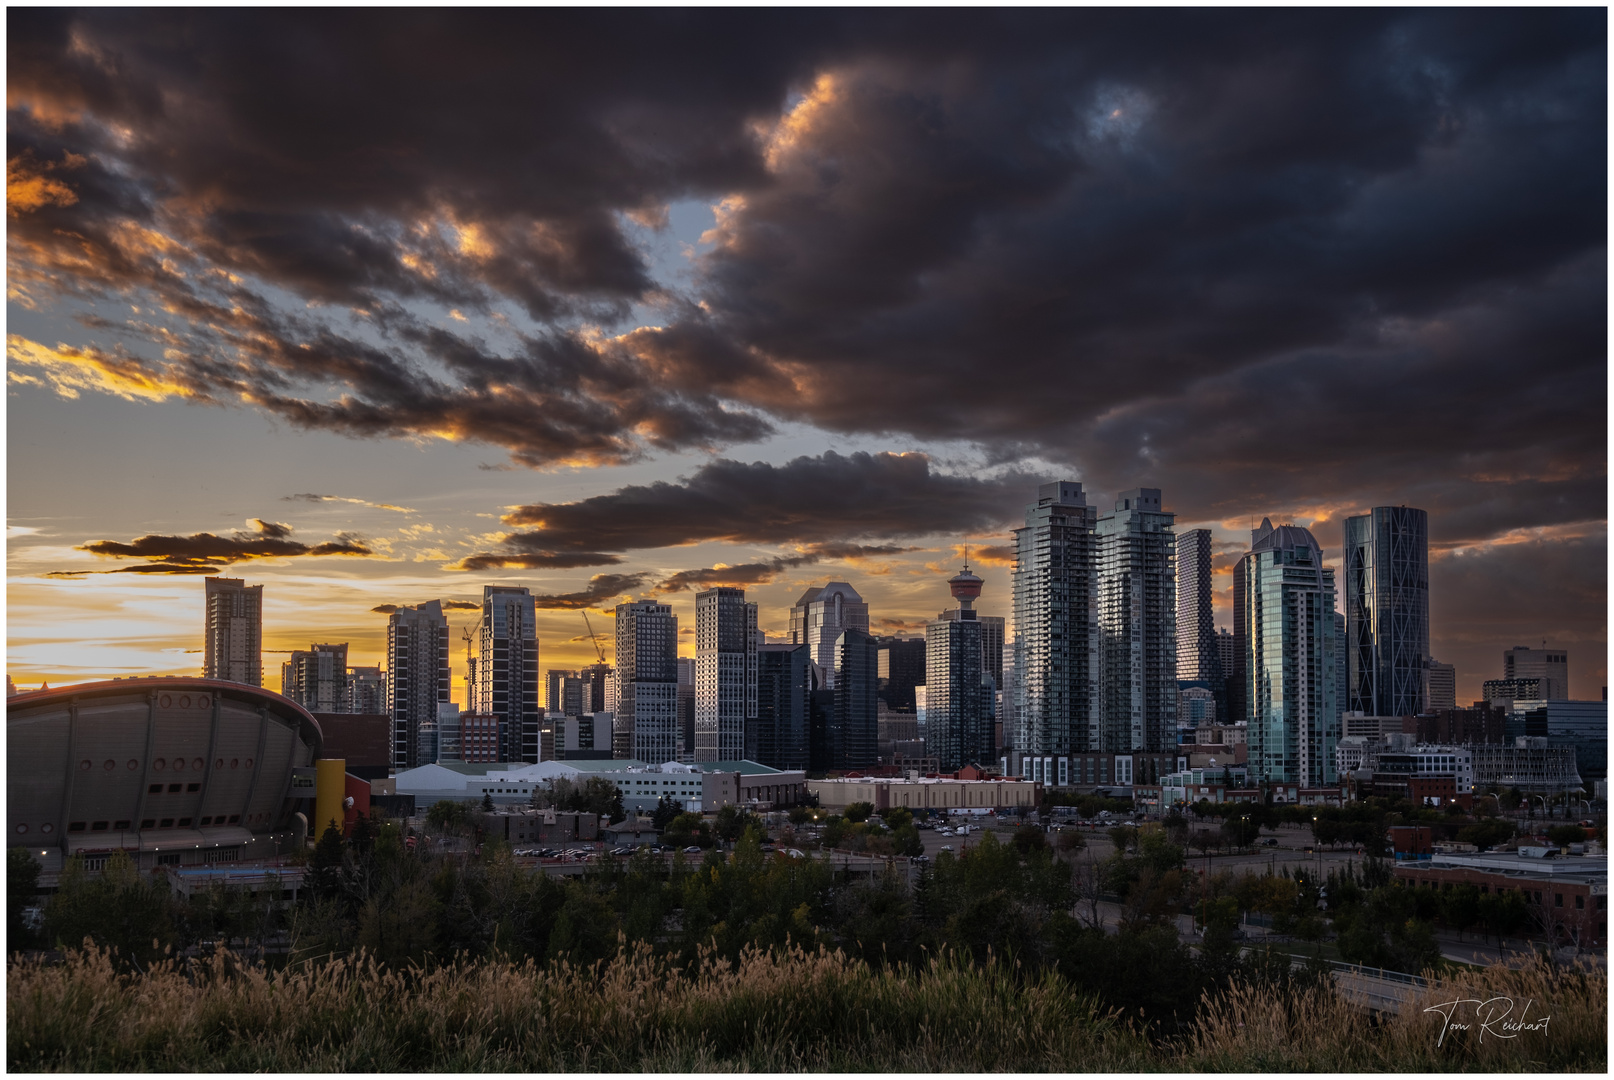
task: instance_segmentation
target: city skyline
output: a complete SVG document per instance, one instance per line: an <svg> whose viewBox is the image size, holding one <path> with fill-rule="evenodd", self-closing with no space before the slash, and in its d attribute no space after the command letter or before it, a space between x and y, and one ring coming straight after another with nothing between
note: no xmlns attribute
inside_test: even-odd
<svg viewBox="0 0 1614 1080"><path fill-rule="evenodd" d="M377 14L9 11L8 670L21 686L202 669L203 570L262 586L263 681L310 642L347 642L351 666L384 664L389 609L443 601L455 701L468 705L460 632L478 620L486 585L533 592L541 669L582 669L597 659L580 610L609 643L617 603L668 603L694 657L697 592L742 587L770 641L782 641L802 590L844 580L868 603L870 633L920 636L968 543L988 615L1012 616L1013 533L1042 483L1077 481L1100 509L1127 489L1160 488L1178 530L1211 529L1216 626L1231 627L1231 570L1261 519L1309 529L1341 582L1343 520L1388 505L1428 511L1430 656L1456 666L1458 703L1475 700L1513 645L1568 651L1572 697L1596 700L1606 682L1605 63L1601 12L846 12L389 14L389 49L367 48ZM312 67L298 41L353 62ZM183 37L200 63L179 63L161 42Z"/></svg>

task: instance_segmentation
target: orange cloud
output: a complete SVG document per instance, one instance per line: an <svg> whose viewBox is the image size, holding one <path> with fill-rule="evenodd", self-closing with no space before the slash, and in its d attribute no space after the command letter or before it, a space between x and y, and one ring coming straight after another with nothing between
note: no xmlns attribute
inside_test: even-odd
<svg viewBox="0 0 1614 1080"><path fill-rule="evenodd" d="M207 400L207 396L132 357L109 354L93 346L81 349L61 343L52 348L18 335L7 335L7 354L12 363L41 370L44 378L61 398L76 399L83 390L94 390L129 400L163 401L174 396ZM39 381L13 374L14 381Z"/></svg>
<svg viewBox="0 0 1614 1080"><path fill-rule="evenodd" d="M78 195L63 182L46 174L57 169L72 170L83 166L87 161L86 157L67 152L60 163L39 161L31 148L7 161L7 210L12 217L36 211L46 206L68 207L78 203Z"/></svg>

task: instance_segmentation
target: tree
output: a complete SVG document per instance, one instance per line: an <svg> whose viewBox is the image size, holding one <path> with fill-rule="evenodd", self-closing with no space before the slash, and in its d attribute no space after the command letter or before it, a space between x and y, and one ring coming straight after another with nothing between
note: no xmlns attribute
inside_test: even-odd
<svg viewBox="0 0 1614 1080"><path fill-rule="evenodd" d="M913 824L913 812L906 808L900 807L889 810L885 816L885 822L888 827L894 830Z"/></svg>
<svg viewBox="0 0 1614 1080"><path fill-rule="evenodd" d="M897 828L893 832L894 849L896 854L912 857L924 854L924 846L918 830L910 823Z"/></svg>
<svg viewBox="0 0 1614 1080"><path fill-rule="evenodd" d="M484 813L490 813L494 811L494 804L490 793L484 793L481 805L481 808Z"/></svg>
<svg viewBox="0 0 1614 1080"><path fill-rule="evenodd" d="M683 812L679 803L669 795L661 795L657 805L651 816L651 822L655 828L665 831L672 821Z"/></svg>
<svg viewBox="0 0 1614 1080"><path fill-rule="evenodd" d="M176 907L165 880L143 877L126 852L113 852L99 876L90 876L80 855L72 857L60 875L57 891L45 907L45 938L59 948L79 947L87 936L100 946L117 948L120 959L145 965L176 944Z"/></svg>
<svg viewBox="0 0 1614 1080"><path fill-rule="evenodd" d="M41 868L27 849L20 847L8 848L7 865L8 925L8 946L13 950L24 947L31 942L33 935L26 923L24 915L25 909L32 904L36 894Z"/></svg>
<svg viewBox="0 0 1614 1080"><path fill-rule="evenodd" d="M848 822L855 823L867 821L874 811L873 804L865 801L852 803L846 807L843 815Z"/></svg>
<svg viewBox="0 0 1614 1080"><path fill-rule="evenodd" d="M1084 850L1087 845L1084 837L1076 829L1067 829L1059 833L1055 841L1055 849L1061 853L1072 854Z"/></svg>
<svg viewBox="0 0 1614 1080"><path fill-rule="evenodd" d="M1586 840L1587 834L1581 826L1572 824L1551 827L1547 831L1547 837L1550 844L1562 848L1571 844L1582 843Z"/></svg>
<svg viewBox="0 0 1614 1080"><path fill-rule="evenodd" d="M452 800L439 800L429 807L426 814L428 825L440 834L460 832L469 821L469 808L465 803Z"/></svg>

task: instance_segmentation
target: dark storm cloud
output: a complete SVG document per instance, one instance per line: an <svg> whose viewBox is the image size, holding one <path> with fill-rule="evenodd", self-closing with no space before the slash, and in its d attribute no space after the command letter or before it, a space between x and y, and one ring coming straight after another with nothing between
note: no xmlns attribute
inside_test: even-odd
<svg viewBox="0 0 1614 1080"><path fill-rule="evenodd" d="M763 562L681 571L657 584L652 592L659 595L724 586L740 587L770 583L786 570L817 563L818 556L810 554L802 556L776 558Z"/></svg>
<svg viewBox="0 0 1614 1080"><path fill-rule="evenodd" d="M649 575L642 573L627 574L602 574L591 577L587 588L581 591L567 594L534 595L535 606L541 610L577 610L604 605L608 601L624 596L630 596L643 585Z"/></svg>
<svg viewBox="0 0 1614 1080"><path fill-rule="evenodd" d="M145 535L128 542L105 540L87 542L76 549L101 556L155 560L147 564L119 568L116 572L151 573L200 573L219 566L255 559L337 555L369 556L374 554L362 537L340 532L334 540L308 545L288 538L294 529L287 524L250 519L253 531L238 530L225 537L205 532L185 536Z"/></svg>
<svg viewBox="0 0 1614 1080"><path fill-rule="evenodd" d="M18 304L62 294L135 300L119 346L9 344L14 377L80 390L254 406L299 425L359 436L449 437L497 444L518 464L604 463L764 437L781 418L841 431L975 442L996 462L1038 454L1099 492L1158 485L1184 522L1310 512L1327 520L1386 501L1426 506L1437 543L1606 515L1606 14L1596 9L924 12L140 12L8 11L8 270ZM820 492L802 515L763 483L726 486L761 500L757 524L705 497L703 478L535 510L545 526L462 563L466 569L610 565L622 551L709 539L795 544L984 528L971 488L941 488L937 505L878 512L854 489L849 520ZM726 200L687 292L661 295L626 221L653 222L678 198ZM580 327L661 300L667 326L612 335ZM521 309L540 327L491 340L492 313ZM468 316L438 325L420 312L433 303Z"/></svg>
<svg viewBox="0 0 1614 1080"><path fill-rule="evenodd" d="M1020 512L1036 480L1018 473L991 480L956 476L936 471L925 454L828 453L799 457L783 465L715 459L678 482L634 485L575 503L525 505L504 515L506 525L537 527L505 537L506 551L475 555L455 564L462 569L526 566L600 565L622 562L620 553L712 541L804 545L813 558L852 559L898 554L909 549L897 544L859 544L858 539L886 540L945 532L966 533L1002 527Z"/></svg>

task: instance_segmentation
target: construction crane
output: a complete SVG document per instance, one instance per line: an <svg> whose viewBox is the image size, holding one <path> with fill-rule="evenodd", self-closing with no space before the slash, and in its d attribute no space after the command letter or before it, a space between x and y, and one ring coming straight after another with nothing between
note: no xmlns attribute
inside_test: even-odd
<svg viewBox="0 0 1614 1080"><path fill-rule="evenodd" d="M474 623L467 625L462 634L462 640L466 643L467 661L466 694L467 700L467 711L475 711L472 699L474 693L475 673L476 660L471 649L476 636L472 631L479 625Z"/></svg>
<svg viewBox="0 0 1614 1080"><path fill-rule="evenodd" d="M582 613L589 636L591 642L594 646L596 650L600 664L603 665L607 663L603 650L598 641L597 636L592 630L591 623L588 618L586 608Z"/></svg>

